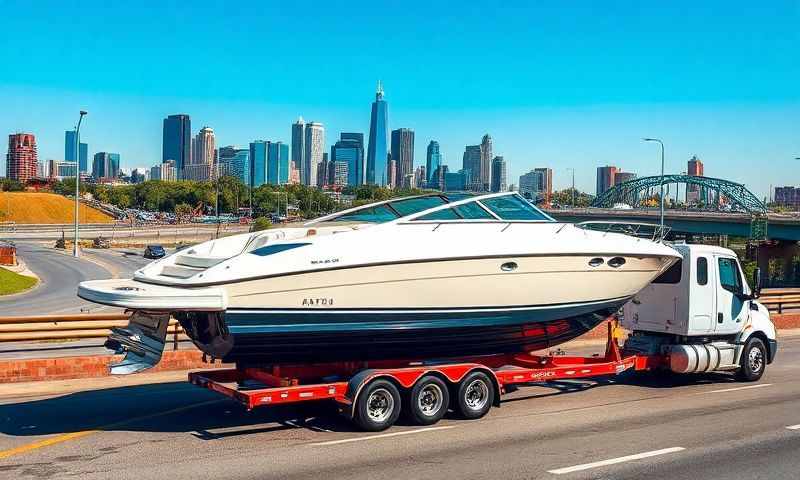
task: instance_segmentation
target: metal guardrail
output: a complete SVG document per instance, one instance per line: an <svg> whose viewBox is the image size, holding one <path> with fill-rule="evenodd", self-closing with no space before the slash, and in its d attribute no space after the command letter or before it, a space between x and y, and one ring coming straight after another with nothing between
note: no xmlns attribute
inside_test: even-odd
<svg viewBox="0 0 800 480"><path fill-rule="evenodd" d="M0 343L26 341L51 341L94 338L105 338L111 333L111 329L115 327L124 327L128 325L129 314L76 314L70 315L12 316L0 317ZM173 349L177 350L180 341L190 339L176 320L171 319L166 332L173 342Z"/></svg>
<svg viewBox="0 0 800 480"><path fill-rule="evenodd" d="M771 289L762 289L759 301L771 312L782 314L786 310L800 310L800 288L775 288Z"/></svg>

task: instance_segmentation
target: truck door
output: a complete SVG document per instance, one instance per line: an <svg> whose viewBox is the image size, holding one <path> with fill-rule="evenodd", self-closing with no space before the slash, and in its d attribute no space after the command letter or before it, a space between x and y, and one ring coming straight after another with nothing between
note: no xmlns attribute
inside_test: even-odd
<svg viewBox="0 0 800 480"><path fill-rule="evenodd" d="M722 334L735 333L741 329L747 314L745 304L739 296L743 291L743 285L736 258L721 256L716 256L717 270L717 313L715 327L715 333Z"/></svg>

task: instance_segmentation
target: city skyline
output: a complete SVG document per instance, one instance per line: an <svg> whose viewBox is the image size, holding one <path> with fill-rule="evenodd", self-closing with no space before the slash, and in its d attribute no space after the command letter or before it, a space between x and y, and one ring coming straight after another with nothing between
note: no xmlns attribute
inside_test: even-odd
<svg viewBox="0 0 800 480"><path fill-rule="evenodd" d="M342 132L368 132L370 95L377 79L383 79L392 108L387 128L409 127L416 132L414 167L422 165L430 139L439 141L443 162L456 172L463 150L489 131L507 163L510 180L541 164L554 169L554 189L566 188L571 180L566 168L576 168L576 184L581 191L594 192L596 166L617 165L643 176L658 174L658 153L640 141L641 136L660 136L666 143L667 172L680 173L693 154L702 158L712 172L725 172L725 178L745 184L761 197L768 196L768 186L800 183L784 173L796 170L800 141L795 127L800 94L794 84L800 69L792 54L800 42L800 35L794 27L800 17L799 6L786 1L769 10L748 4L710 3L655 7L626 3L597 6L582 3L571 7L514 5L492 14L472 5L456 13L443 6L425 6L442 22L433 45L421 34L424 24L408 20L409 31L391 33L390 39L405 46L400 50L370 44L369 39L386 33L369 20L355 33L331 29L337 14L332 6L322 6L314 23L329 49L359 48L358 61L309 53L304 62L285 62L291 55L277 46L258 54L276 58L259 68L282 65L261 84L240 75L242 57L252 44L286 46L280 39L289 27L276 22L276 31L260 32L258 39L238 30L212 39L201 63L191 51L187 64L208 66L203 82L187 81L181 67L167 60L166 53L202 31L197 25L174 24L175 30L156 44L140 11L126 11L125 21L135 28L117 29L103 45L88 41L90 32L73 31L73 24L64 20L65 5L25 5L26 16L0 20L3 39L26 38L26 50L9 51L10 63L37 55L43 60L24 69L10 69L0 82L0 129L6 134L22 132L36 134L40 160L64 160L63 134L75 124L79 108L88 109L80 139L90 145L89 160L98 151L120 152L124 170L155 165L161 161L161 119L177 111L190 114L196 125L213 125L220 145L248 145L253 139L270 138L289 144L288 124L300 114L324 123L330 140ZM494 75L464 79L471 58L490 57ZM86 5L86 22L102 16L119 23L118 6ZM426 68L393 75L391 65L401 61L425 64ZM269 11L285 18L301 15L300 9L288 6ZM363 8L368 20L386 15L386 7ZM70 50L46 43L54 35L70 39ZM167 6L164 18L180 18L180 8ZM65 75L78 63L87 75ZM749 170L754 161L764 166L756 177ZM644 31L642 18L660 18ZM113 55L115 47L129 49L130 56ZM235 17L217 19L225 26L235 25ZM152 70L170 73L149 78ZM470 22L489 15L493 21ZM478 31L463 32L466 23ZM321 81L318 71L331 71ZM625 34L637 36L634 46ZM267 13L254 9L254 18Z"/></svg>

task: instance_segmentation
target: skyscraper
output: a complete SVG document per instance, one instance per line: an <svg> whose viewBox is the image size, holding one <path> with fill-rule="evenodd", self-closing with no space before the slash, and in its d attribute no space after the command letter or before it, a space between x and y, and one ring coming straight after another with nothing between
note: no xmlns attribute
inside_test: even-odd
<svg viewBox="0 0 800 480"><path fill-rule="evenodd" d="M330 162L338 163L345 163L347 167L346 171L347 177L344 184L333 183L339 186L344 185L360 185L364 183L365 168L364 159L364 138L363 133L341 133L340 138L331 148ZM345 171L340 167L334 167L336 172L340 174Z"/></svg>
<svg viewBox="0 0 800 480"><path fill-rule="evenodd" d="M225 146L219 148L217 161L218 161L219 176L232 176L240 179L246 185L250 185L250 172L249 149L241 148L234 146Z"/></svg>
<svg viewBox="0 0 800 480"><path fill-rule="evenodd" d="M190 161L188 165L184 165L184 179L198 181L207 181L213 179L213 174L216 161L215 135L213 129L206 126L199 131L194 140L194 146Z"/></svg>
<svg viewBox="0 0 800 480"><path fill-rule="evenodd" d="M388 164L387 138L388 134L388 105L384 98L384 91L380 80L377 85L376 98L372 105L370 124L368 152L367 153L366 183L384 186L388 184L388 179L387 175L389 171Z"/></svg>
<svg viewBox="0 0 800 480"><path fill-rule="evenodd" d="M97 180L102 179L116 179L119 175L120 155L117 153L99 152L94 155L93 162L92 176Z"/></svg>
<svg viewBox="0 0 800 480"><path fill-rule="evenodd" d="M162 162L169 160L174 160L175 166L179 179L183 178L183 167L191 163L191 123L189 115L183 114L169 115L163 122L162 158Z"/></svg>
<svg viewBox="0 0 800 480"><path fill-rule="evenodd" d="M615 175L618 170L618 168L614 166L597 167L596 190L596 195L600 195L615 185Z"/></svg>
<svg viewBox="0 0 800 480"><path fill-rule="evenodd" d="M471 145L466 146L462 161L462 170L469 171L470 182L465 185L465 189L475 191L479 191L483 189L480 180L480 173L482 153L481 145Z"/></svg>
<svg viewBox="0 0 800 480"><path fill-rule="evenodd" d="M475 180L479 185L481 191L489 191L491 186L491 170L493 158L493 148L491 136L487 133L482 138L480 146L480 158L479 171L472 174L477 177Z"/></svg>
<svg viewBox="0 0 800 480"><path fill-rule="evenodd" d="M439 170L441 163L441 156L439 143L432 139L427 146L426 165L426 172L427 176L426 181L428 188L439 188L439 180L436 176Z"/></svg>
<svg viewBox="0 0 800 480"><path fill-rule="evenodd" d="M414 155L414 130L407 128L401 128L391 131L391 158L397 162L397 178L402 186L404 184L406 176L413 173Z"/></svg>
<svg viewBox="0 0 800 480"><path fill-rule="evenodd" d="M686 188L686 203L696 203L706 197L704 188L699 185L693 184L688 184ZM687 162L687 174L690 176L704 176L704 166L701 160L695 155Z"/></svg>
<svg viewBox="0 0 800 480"><path fill-rule="evenodd" d="M492 192L503 192L507 190L507 164L502 156L497 156L493 159L492 166L492 173L491 178L492 182L491 189Z"/></svg>
<svg viewBox="0 0 800 480"><path fill-rule="evenodd" d="M290 173L289 146L281 142L267 142L267 155L266 182L273 185L282 185L288 183Z"/></svg>
<svg viewBox="0 0 800 480"><path fill-rule="evenodd" d="M544 167L539 168L535 168L534 171L540 173L539 179L538 190L541 194L545 203L548 204L550 203L552 195L552 182L553 176L552 169Z"/></svg>
<svg viewBox="0 0 800 480"><path fill-rule="evenodd" d="M301 167L301 181L304 185L317 186L317 171L320 163L322 162L325 151L325 133L323 124L316 122L309 122L305 127L305 144L304 163Z"/></svg>
<svg viewBox="0 0 800 480"><path fill-rule="evenodd" d="M67 130L65 133L65 152L64 157L65 161L76 161L75 143L76 137L76 132L73 130ZM81 142L79 146L78 157L79 158L78 163L80 172L88 172L88 144Z"/></svg>
<svg viewBox="0 0 800 480"><path fill-rule="evenodd" d="M9 138L6 167L6 177L12 180L16 180L23 183L36 176L37 172L38 156L35 135L26 133L9 134Z"/></svg>
<svg viewBox="0 0 800 480"><path fill-rule="evenodd" d="M267 148L267 142L263 140L256 140L249 144L249 149L250 175L248 184L252 188L258 187L266 183Z"/></svg>
<svg viewBox="0 0 800 480"><path fill-rule="evenodd" d="M520 176L519 181L519 193L525 198L536 201L537 200L544 197L542 186L546 183L543 178L544 174L541 170L534 169L534 170Z"/></svg>
<svg viewBox="0 0 800 480"><path fill-rule="evenodd" d="M393 159L387 160L386 184L384 185L390 188L394 188L398 186L397 167L397 161Z"/></svg>
<svg viewBox="0 0 800 480"><path fill-rule="evenodd" d="M301 183L304 177L302 173L305 163L305 123L301 115L296 122L292 124L291 135L291 162L294 164L294 168L300 170Z"/></svg>

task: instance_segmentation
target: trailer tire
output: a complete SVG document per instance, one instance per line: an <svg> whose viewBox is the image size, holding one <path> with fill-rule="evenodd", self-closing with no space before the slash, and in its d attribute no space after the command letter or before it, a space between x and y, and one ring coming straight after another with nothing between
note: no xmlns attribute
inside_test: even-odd
<svg viewBox="0 0 800 480"><path fill-rule="evenodd" d="M395 423L401 413L401 398L397 387L390 381L383 379L376 379L365 386L358 396L355 406L354 422L363 430L375 432L385 430Z"/></svg>
<svg viewBox="0 0 800 480"><path fill-rule="evenodd" d="M426 375L419 379L411 389L406 397L406 404L404 407L404 411L410 421L417 425L431 425L436 423L443 418L447 412L449 405L449 390L447 385L444 381L437 377L432 375Z"/></svg>
<svg viewBox="0 0 800 480"><path fill-rule="evenodd" d="M740 381L749 382L758 381L762 376L766 368L767 352L764 342L759 337L751 336L746 342L741 355L740 362L740 367L736 375Z"/></svg>
<svg viewBox="0 0 800 480"><path fill-rule="evenodd" d="M457 400L457 411L464 419L477 419L483 417L492 407L494 396L494 384L486 373L480 371L476 371L469 374L458 383L456 402Z"/></svg>

